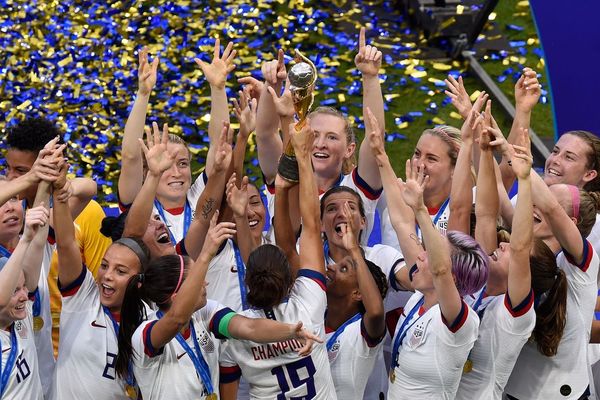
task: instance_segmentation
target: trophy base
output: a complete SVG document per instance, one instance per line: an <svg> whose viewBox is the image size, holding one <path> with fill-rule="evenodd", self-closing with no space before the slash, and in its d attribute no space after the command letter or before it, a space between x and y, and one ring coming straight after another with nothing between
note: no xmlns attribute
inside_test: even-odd
<svg viewBox="0 0 600 400"><path fill-rule="evenodd" d="M299 173L298 164L295 156L291 156L284 153L281 157L279 161L278 168L278 173L281 177L290 182L299 182Z"/></svg>

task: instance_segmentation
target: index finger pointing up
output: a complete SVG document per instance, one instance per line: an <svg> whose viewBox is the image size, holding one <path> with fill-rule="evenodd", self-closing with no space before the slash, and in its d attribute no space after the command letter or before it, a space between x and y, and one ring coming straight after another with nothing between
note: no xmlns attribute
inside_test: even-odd
<svg viewBox="0 0 600 400"><path fill-rule="evenodd" d="M360 28L359 39L359 50L363 49L364 48L366 44L365 33L365 28L363 27Z"/></svg>

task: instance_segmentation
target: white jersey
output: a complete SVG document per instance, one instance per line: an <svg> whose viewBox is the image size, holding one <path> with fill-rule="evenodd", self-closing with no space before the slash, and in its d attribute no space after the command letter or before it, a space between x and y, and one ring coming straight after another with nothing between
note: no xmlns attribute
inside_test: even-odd
<svg viewBox="0 0 600 400"><path fill-rule="evenodd" d="M470 400L475 399L489 399L500 400L504 389L521 349L529 338L536 322L535 312L533 308L534 298L533 291L518 305L512 306L507 294L495 296L482 297L482 301L477 301L483 294L483 288L477 294L470 298L475 299L476 311L481 319L478 338L469 355L469 359L472 363L472 370L463 373L457 394L456 399Z"/></svg>
<svg viewBox="0 0 600 400"><path fill-rule="evenodd" d="M378 356L382 351L382 345L383 343L381 339L373 339L368 336L361 316L361 318L349 324L345 328L332 344L331 348L328 353L333 381L338 399L351 400L362 400L364 395L368 379L373 369ZM327 343L334 335L335 331L331 330L326 336L325 342Z"/></svg>
<svg viewBox="0 0 600 400"><path fill-rule="evenodd" d="M2 397L3 400L39 400L43 399L43 390L39 375L38 363L33 330L32 309L32 302L27 302L26 306L27 310L27 315L25 319L14 322L14 330L17 341L17 349L15 355L15 362ZM11 340L11 334L10 330L5 330L0 330L1 358L2 374L8 366L7 362L12 349Z"/></svg>
<svg viewBox="0 0 600 400"><path fill-rule="evenodd" d="M568 282L566 324L556 355L548 358L538 351L535 342L528 342L522 349L509 380L505 388L506 393L520 400L529 399L578 399L586 390L589 383L587 353L593 316L597 295L597 285L596 280L598 272L599 262L598 256L588 241L584 241L584 262L580 265L574 265L564 251L557 256L557 265L565 272Z"/></svg>
<svg viewBox="0 0 600 400"><path fill-rule="evenodd" d="M155 204L153 208L153 215L158 214L174 238L176 243L180 242L184 235L185 215L185 207L172 210L163 209L162 214ZM208 178L207 177L205 171L197 177L197 178L188 191L186 200L191 210L191 216L190 223L194 217L196 204L204 189Z"/></svg>
<svg viewBox="0 0 600 400"><path fill-rule="evenodd" d="M454 399L468 354L477 338L479 322L478 315L462 301L462 308L456 320L445 325L439 305L435 305L423 312L422 308L412 316L405 326L406 334L398 353L398 364L393 371L394 381L389 384L388 398L393 400L400 399ZM421 293L415 293L405 307L405 312L398 322L394 336L394 340L399 334L402 324L412 309L418 305L423 296Z"/></svg>
<svg viewBox="0 0 600 400"><path fill-rule="evenodd" d="M344 186L349 187L357 192L361 198L364 208L366 220L366 226L361 237L361 244L366 245L373 229L374 223L375 213L377 206L377 202L383 190L373 190L358 174L358 169L354 168L350 174L340 176L339 180L331 187ZM272 187L268 187L267 196L269 214L273 219L275 210L275 192ZM325 192L319 194L319 199L321 199L325 193ZM271 223L271 227L270 232L273 228Z"/></svg>
<svg viewBox="0 0 600 400"><path fill-rule="evenodd" d="M315 344L309 356L301 357L295 352L302 346L295 338L282 342L263 344L245 340L226 341L220 360L222 382L231 382L239 378L240 372L250 384L250 398L255 399L289 399L298 398L331 400L336 398L325 344ZM325 337L324 314L326 305L325 278L321 273L301 268L290 292L288 300L271 310L249 309L240 313L250 318L262 318L269 317L282 322L291 323L302 321L306 329L323 338Z"/></svg>
<svg viewBox="0 0 600 400"><path fill-rule="evenodd" d="M55 399L127 399L124 382L116 377L115 364L118 352L117 337L112 320L105 312L100 302L100 294L93 276L84 266L80 277L67 287L60 287L63 298L60 322L60 333L59 354L56 366L56 381L54 387Z"/></svg>
<svg viewBox="0 0 600 400"><path fill-rule="evenodd" d="M197 373L193 361L175 337L161 349L153 349L150 337L151 331L158 318L154 313L137 328L132 337L132 346L134 351L133 364L133 372L144 400L181 399L204 399L210 393ZM219 363L220 339L225 338L218 333L219 321L233 311L212 300L208 300L206 305L192 315L192 321L195 334L202 355L209 369L213 393L219 394ZM189 332L183 336L190 349L195 352L196 348L193 339L194 335Z"/></svg>

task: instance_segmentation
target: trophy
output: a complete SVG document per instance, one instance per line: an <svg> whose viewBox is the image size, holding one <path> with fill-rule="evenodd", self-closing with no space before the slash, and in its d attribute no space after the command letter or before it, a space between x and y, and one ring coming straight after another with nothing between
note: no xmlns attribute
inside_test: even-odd
<svg viewBox="0 0 600 400"><path fill-rule="evenodd" d="M299 132L304 126L306 122L306 118L312 105L314 97L313 94L314 87L317 77L317 71L315 65L306 57L296 50L295 57L295 65L288 71L289 87L293 101L295 110L298 120L293 128ZM292 143L289 141L280 159L278 167L278 174L285 179L291 182L299 182L299 176L298 166Z"/></svg>

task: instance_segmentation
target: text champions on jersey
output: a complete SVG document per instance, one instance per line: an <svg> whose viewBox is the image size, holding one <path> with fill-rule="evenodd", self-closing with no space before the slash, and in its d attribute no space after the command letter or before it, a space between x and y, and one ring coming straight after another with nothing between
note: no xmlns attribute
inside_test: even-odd
<svg viewBox="0 0 600 400"><path fill-rule="evenodd" d="M294 351L301 348L302 344L295 339L274 343L271 343L258 346L252 346L251 351L255 361L268 359L277 357L283 354Z"/></svg>

